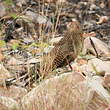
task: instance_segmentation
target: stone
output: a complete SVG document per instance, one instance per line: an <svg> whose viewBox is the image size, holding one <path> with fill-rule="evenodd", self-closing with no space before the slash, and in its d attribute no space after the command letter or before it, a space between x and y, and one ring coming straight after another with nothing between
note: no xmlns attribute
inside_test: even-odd
<svg viewBox="0 0 110 110"><path fill-rule="evenodd" d="M63 37L58 37L56 38L52 38L50 41L50 43L55 44L59 42Z"/></svg>
<svg viewBox="0 0 110 110"><path fill-rule="evenodd" d="M1 64L0 65L0 84L4 84L5 80L11 77L11 75L9 71Z"/></svg>
<svg viewBox="0 0 110 110"><path fill-rule="evenodd" d="M88 65L92 72L94 72L94 73L99 75L103 75L107 72L108 73L110 73L110 61L103 61L97 58L93 58L95 59L92 59L88 61Z"/></svg>
<svg viewBox="0 0 110 110"><path fill-rule="evenodd" d="M17 6L22 7L22 5L26 5L26 0L16 0L17 3L16 4Z"/></svg>
<svg viewBox="0 0 110 110"><path fill-rule="evenodd" d="M0 96L0 105L2 105L2 107L4 109L0 109L1 110L5 110L6 107L7 109L8 110L20 110L20 107L18 103L14 100L10 98L2 96ZM0 108L1 108L1 107L0 107Z"/></svg>
<svg viewBox="0 0 110 110"><path fill-rule="evenodd" d="M108 88L110 88L110 73L106 73L104 77L104 86Z"/></svg>
<svg viewBox="0 0 110 110"><path fill-rule="evenodd" d="M14 86L12 84L12 86L5 88L7 87L4 87L0 86L0 96L8 97L13 99L17 101L21 101L20 100L23 96L27 94L27 90L25 88Z"/></svg>
<svg viewBox="0 0 110 110"><path fill-rule="evenodd" d="M6 12L6 8L3 3L0 3L0 18L6 15L7 13Z"/></svg>
<svg viewBox="0 0 110 110"><path fill-rule="evenodd" d="M97 38L93 37L91 37L91 39L93 42L97 51L98 55L104 57L110 57L110 49L108 45L102 41ZM83 52L81 53L86 54L87 52L88 51L89 51L93 53L95 56L96 54L96 53L92 45L91 46L90 37L87 37L84 41L84 45Z"/></svg>
<svg viewBox="0 0 110 110"><path fill-rule="evenodd" d="M100 95L101 94L96 92L99 91L100 86L97 90L96 85L95 87L91 84L95 81L91 79L88 86L88 81L86 81L84 77L79 73L74 73L68 72L70 73L65 73L59 76L54 77L46 80L41 83L35 88L22 98L21 102L22 110L59 110L83 110L81 109L90 110L105 110L109 105L107 101L102 98L104 97L100 96ZM102 90L106 91L102 86Z"/></svg>

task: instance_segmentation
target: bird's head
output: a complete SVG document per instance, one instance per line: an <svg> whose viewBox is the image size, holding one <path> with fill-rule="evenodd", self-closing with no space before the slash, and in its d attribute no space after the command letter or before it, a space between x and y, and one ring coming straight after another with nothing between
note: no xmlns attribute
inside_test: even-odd
<svg viewBox="0 0 110 110"><path fill-rule="evenodd" d="M82 32L81 24L76 20L74 20L67 25L68 31L69 31L72 32L70 31L78 32Z"/></svg>

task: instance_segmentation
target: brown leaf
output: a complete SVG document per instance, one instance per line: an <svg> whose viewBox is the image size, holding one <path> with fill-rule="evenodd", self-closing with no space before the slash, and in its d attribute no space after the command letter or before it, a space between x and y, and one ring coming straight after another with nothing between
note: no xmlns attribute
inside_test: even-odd
<svg viewBox="0 0 110 110"><path fill-rule="evenodd" d="M89 33L83 33L83 36L84 38L89 37L95 37L96 35L96 33L95 32L91 32Z"/></svg>
<svg viewBox="0 0 110 110"><path fill-rule="evenodd" d="M98 19L100 20L96 23L99 24L100 24L108 22L109 18L106 16L102 16Z"/></svg>

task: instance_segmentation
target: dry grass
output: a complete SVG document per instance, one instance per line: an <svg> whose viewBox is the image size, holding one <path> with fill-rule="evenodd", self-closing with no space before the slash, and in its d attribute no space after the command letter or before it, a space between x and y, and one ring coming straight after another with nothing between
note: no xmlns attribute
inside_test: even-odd
<svg viewBox="0 0 110 110"><path fill-rule="evenodd" d="M52 57L49 53L48 55L43 55L41 59L42 59L41 63L40 64L40 69L41 77L43 77L43 76L48 74L52 74L53 67L52 69L52 67L53 61L55 57L54 54ZM52 32L48 33L49 36L48 36L46 41L49 41L50 38L54 38L57 31L57 27L59 23L59 19L61 12L63 4L60 4L60 5L56 3L56 10L54 14L53 18ZM43 33L45 33L45 29L42 24L40 27L39 34L40 32L41 41L39 42L43 42L43 38L44 40L46 35ZM48 11L47 10L44 14L44 4L45 4L44 0L43 1L43 5L41 6L42 8L42 12L41 12L43 16L47 16L48 15ZM56 22L53 21L55 21L54 18L57 16ZM48 5L47 7L49 7L50 4L48 2L47 6ZM49 44L52 45L54 44ZM41 49L42 51L42 48Z"/></svg>

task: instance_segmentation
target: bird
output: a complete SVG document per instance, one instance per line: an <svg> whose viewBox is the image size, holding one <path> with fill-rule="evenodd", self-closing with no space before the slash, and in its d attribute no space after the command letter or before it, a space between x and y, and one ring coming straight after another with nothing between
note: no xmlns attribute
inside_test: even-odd
<svg viewBox="0 0 110 110"><path fill-rule="evenodd" d="M45 58L44 56L43 69L41 70L44 70L47 75L50 69L50 71L51 71L59 67L61 67L65 65L68 65L68 63L71 69L73 68L70 66L70 62L73 61L74 61L75 58L79 55L83 48L84 41L83 32L81 26L81 24L76 20L75 20L71 22L67 25L67 30L63 38L56 44L55 44L54 48L50 51L51 52L47 54Z"/></svg>

